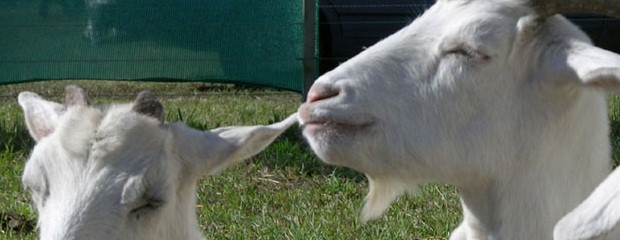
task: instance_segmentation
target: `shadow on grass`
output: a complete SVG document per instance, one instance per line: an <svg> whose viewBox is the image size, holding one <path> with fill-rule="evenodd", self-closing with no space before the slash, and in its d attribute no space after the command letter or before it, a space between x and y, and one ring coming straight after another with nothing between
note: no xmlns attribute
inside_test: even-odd
<svg viewBox="0 0 620 240"><path fill-rule="evenodd" d="M610 138L611 142L612 158L613 166L614 168L620 165L620 119L615 117L611 117L610 122Z"/></svg>
<svg viewBox="0 0 620 240"><path fill-rule="evenodd" d="M7 232L9 231L14 234L19 235L26 235L31 234L35 231L36 225L36 221L11 211L0 211L0 225L3 231Z"/></svg>
<svg viewBox="0 0 620 240"><path fill-rule="evenodd" d="M25 125L20 122L11 121L3 119L0 119L0 151L11 152L27 152L34 146L34 142L29 135L28 131L26 129Z"/></svg>

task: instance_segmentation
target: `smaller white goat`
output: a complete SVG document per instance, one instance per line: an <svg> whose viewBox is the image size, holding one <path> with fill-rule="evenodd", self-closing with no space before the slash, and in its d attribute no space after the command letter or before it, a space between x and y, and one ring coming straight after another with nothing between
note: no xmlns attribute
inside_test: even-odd
<svg viewBox="0 0 620 240"><path fill-rule="evenodd" d="M37 142L25 167L22 179L24 185L31 194L39 215L40 239L74 240L79 239L202 239L195 216L195 190L197 180L202 176L216 174L231 164L254 155L266 147L287 128L296 122L295 114L281 122L270 125L225 127L203 132L191 128L182 123L163 123L163 106L152 93L141 92L133 103L100 107L89 106L85 92L81 88L70 86L66 91L65 105L45 100L35 93L23 92L18 95L19 103L24 111L26 124L31 135Z"/></svg>

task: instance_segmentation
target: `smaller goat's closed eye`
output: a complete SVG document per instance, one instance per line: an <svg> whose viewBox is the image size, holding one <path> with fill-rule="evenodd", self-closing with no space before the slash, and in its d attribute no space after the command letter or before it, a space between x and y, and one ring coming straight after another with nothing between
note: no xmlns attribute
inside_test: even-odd
<svg viewBox="0 0 620 240"><path fill-rule="evenodd" d="M43 207L47 198L48 198L50 194L47 182L47 180L42 173L36 172L36 174L31 174L26 177L21 181L25 189L31 194L33 203L38 207Z"/></svg>
<svg viewBox="0 0 620 240"><path fill-rule="evenodd" d="M26 187L27 191L31 194L32 198L31 199L34 204L39 208L45 206L45 203L49 195L49 193L46 188L44 188L38 185L34 185L36 186L28 186Z"/></svg>
<svg viewBox="0 0 620 240"><path fill-rule="evenodd" d="M134 206L128 213L137 219L139 219L143 217L153 211L157 211L158 210L163 206L164 202L163 200L154 198L150 198L152 199L146 199L134 205Z"/></svg>

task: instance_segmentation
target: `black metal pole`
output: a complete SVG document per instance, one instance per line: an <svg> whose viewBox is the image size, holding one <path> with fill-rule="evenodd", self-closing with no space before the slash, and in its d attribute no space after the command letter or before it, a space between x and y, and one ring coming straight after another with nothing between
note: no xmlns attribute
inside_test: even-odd
<svg viewBox="0 0 620 240"><path fill-rule="evenodd" d="M302 101L305 101L307 93L310 87L314 81L317 76L317 58L316 54L317 21L317 6L316 4L318 0L304 0L304 58L303 56L304 66L303 89L302 93L303 97Z"/></svg>

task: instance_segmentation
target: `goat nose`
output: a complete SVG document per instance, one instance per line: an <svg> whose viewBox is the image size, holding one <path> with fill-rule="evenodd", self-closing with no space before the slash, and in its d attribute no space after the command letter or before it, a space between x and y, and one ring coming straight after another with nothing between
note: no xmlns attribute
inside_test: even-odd
<svg viewBox="0 0 620 240"><path fill-rule="evenodd" d="M330 98L336 96L340 93L340 90L329 86L326 86L322 84L313 84L309 90L307 96L307 102L310 103Z"/></svg>

